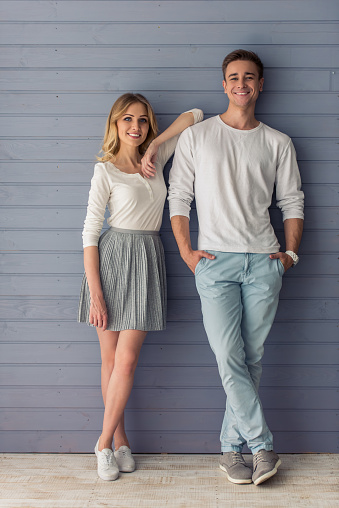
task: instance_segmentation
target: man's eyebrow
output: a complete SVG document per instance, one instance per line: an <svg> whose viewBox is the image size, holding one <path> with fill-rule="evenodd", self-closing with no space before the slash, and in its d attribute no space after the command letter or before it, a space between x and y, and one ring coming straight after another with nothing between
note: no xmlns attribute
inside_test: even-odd
<svg viewBox="0 0 339 508"><path fill-rule="evenodd" d="M251 75L255 76L255 73L249 72L245 72L245 75ZM237 73L232 73L234 74L230 74L228 77L236 76L239 74Z"/></svg>

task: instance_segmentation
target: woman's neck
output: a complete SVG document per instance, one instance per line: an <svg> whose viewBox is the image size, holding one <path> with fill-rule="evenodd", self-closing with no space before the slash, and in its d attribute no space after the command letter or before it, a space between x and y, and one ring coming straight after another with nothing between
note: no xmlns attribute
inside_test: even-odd
<svg viewBox="0 0 339 508"><path fill-rule="evenodd" d="M119 169L125 172L130 173L140 173L141 165L141 159L142 157L140 153L138 148L130 147L122 147L119 151L114 158L114 165Z"/></svg>
<svg viewBox="0 0 339 508"><path fill-rule="evenodd" d="M123 165L130 164L134 166L140 164L141 159L142 157L139 151L139 147L133 147L123 146L116 155L115 158L115 162L125 164Z"/></svg>

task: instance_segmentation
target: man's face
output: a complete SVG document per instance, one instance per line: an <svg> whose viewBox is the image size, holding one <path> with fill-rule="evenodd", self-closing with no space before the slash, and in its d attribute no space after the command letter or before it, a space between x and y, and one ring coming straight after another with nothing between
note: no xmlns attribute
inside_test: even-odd
<svg viewBox="0 0 339 508"><path fill-rule="evenodd" d="M259 74L257 66L254 62L237 60L237 61L232 62L227 66L223 83L224 92L228 95L229 100L233 105L242 109L246 109L250 105L255 103L258 97L260 91L262 91L263 87L264 78L259 79Z"/></svg>

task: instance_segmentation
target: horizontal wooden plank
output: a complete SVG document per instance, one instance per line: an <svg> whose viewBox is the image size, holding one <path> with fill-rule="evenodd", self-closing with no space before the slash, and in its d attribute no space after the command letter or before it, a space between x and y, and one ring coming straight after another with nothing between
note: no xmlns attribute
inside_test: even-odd
<svg viewBox="0 0 339 508"><path fill-rule="evenodd" d="M305 21L305 3L301 0L287 0L282 3L278 0L272 0L268 2L264 0L257 0L254 9L252 0L241 0L240 4L229 1L213 0L208 2L194 1L181 1L179 10L177 1L159 1L155 3L151 1L94 1L82 1L83 7L79 9L79 2L75 1L60 2L56 1L43 2L36 0L30 1L30 8L27 10L27 1L1 1L0 8L0 18L4 21L73 21L77 22L82 21L90 22L97 21L132 22L147 21L164 22L177 21L185 22L202 21L224 21L228 22L241 21L259 22L275 20L282 21ZM318 1L309 1L307 8L307 21L331 21L339 19L335 0L323 0L320 5Z"/></svg>
<svg viewBox="0 0 339 508"><path fill-rule="evenodd" d="M26 342L30 343L67 341L72 342L88 342L97 343L97 335L95 330L91 327L74 322L60 322L52 321L48 323L48 334L46 334L46 323L37 320L32 322L0 321L0 337L2 342ZM326 343L337 343L338 322L310 321L312 322L275 322L267 339L267 343L296 344L323 343L326 336ZM202 322L191 322L169 322L165 331L149 332L146 338L146 344L207 344L207 339ZM3 384L12 384L3 379Z"/></svg>
<svg viewBox="0 0 339 508"><path fill-rule="evenodd" d="M98 438L98 431L39 431L35 430L23 433L19 431L0 431L0 439L3 444L2 453L11 453L15 452L28 453L93 453L93 449ZM220 453L219 431L214 433L188 432L150 432L130 432L128 437L134 453ZM336 432L300 432L275 432L274 438L275 442L275 450L280 453L338 453L338 436Z"/></svg>
<svg viewBox="0 0 339 508"><path fill-rule="evenodd" d="M57 411L61 408L73 410L81 410L85 413L86 409L103 411L103 405L100 387L73 386L69 387L57 386L43 384L41 379L45 374L51 382L47 368L54 374L53 366L48 367L37 365L36 369L40 377L40 386L29 386L29 382L32 378L32 366L16 366L23 377L27 372L28 378L21 387L10 386L1 390L3 411L21 410L45 408L43 410ZM175 411L186 410L193 411L198 409L202 411L225 410L225 392L221 386L215 387L202 386L196 387L184 387L172 388L170 384L166 388L150 387L143 387L137 382L128 401L126 412L135 411L163 411L170 410ZM338 401L338 390L334 388L320 388L296 387L290 388L270 386L263 386L260 390L260 397L265 410L291 410L295 411L308 410L320 411L325 410L336 410ZM2 376L10 374L9 367L2 366L0 371ZM75 374L80 370L79 366L74 366ZM49 400L45 397L48 388L50 395ZM62 367L65 372L70 371L70 367ZM94 368L90 368L90 374ZM190 367L189 372L194 369ZM170 372L170 368L166 369ZM145 379L141 380L145 383Z"/></svg>
<svg viewBox="0 0 339 508"><path fill-rule="evenodd" d="M0 275L0 295L5 296L20 296L27 295L40 297L43 296L54 296L62 298L63 296L74 297L78 297L80 290L83 274L75 275L60 275L38 274ZM280 299L299 298L339 298L338 276L301 277L292 273L290 277L285 278L280 295ZM197 298L198 295L193 274L186 276L167 276L168 298L175 299ZM78 270L82 267L80 263ZM36 265L36 272L38 269L38 265Z"/></svg>
<svg viewBox="0 0 339 508"><path fill-rule="evenodd" d="M102 407L102 398L100 394L100 363L96 365L88 365L78 364L72 365L54 364L12 364L0 366L0 372L2 388L2 394L7 394L5 399L1 397L3 407L54 407L51 399L62 400L62 404L57 403L58 407L67 407L74 408L76 402L81 407ZM145 388L161 388L163 393L172 388L194 388L198 390L205 388L217 388L221 390L221 383L216 364L212 366L154 366L148 367L140 365L136 370L133 390L142 389L132 404L136 404ZM325 366L317 365L307 366L265 365L261 381L261 391L268 389L289 389L293 391L298 388L309 389L337 389L339 380L338 370L336 366ZM292 396L286 396L286 406L294 400ZM178 400L179 391L173 399ZM38 391L30 386L40 387ZM276 400L274 407L280 407ZM319 399L314 399L315 403L319 404ZM49 385L45 386L47 378ZM272 391L270 396L272 400Z"/></svg>
<svg viewBox="0 0 339 508"><path fill-rule="evenodd" d="M152 44L156 41L158 45L171 44L194 44L198 45L207 44L235 44L240 46L250 44L255 40L256 44L264 45L269 44L302 44L306 45L339 44L339 35L335 23L276 23L272 22L260 23L228 23L224 21L211 23L171 23L147 23L147 30L144 23L116 23L112 22L100 23L48 23L29 23L25 22L4 24L1 29L0 44L41 45L49 44L58 45L138 45L141 40L143 44Z"/></svg>
<svg viewBox="0 0 339 508"><path fill-rule="evenodd" d="M85 430L100 432L102 424L102 410L89 409L82 411L56 409L51 411L39 410L33 411L21 410L5 410L0 413L0 431L67 431L72 430L81 432ZM126 411L125 416L126 431L185 432L218 432L221 427L224 412L221 407L219 411L172 411L168 410L160 411ZM310 432L314 431L333 432L338 428L338 415L336 411L278 410L265 409L265 416L271 431L288 432L299 431Z"/></svg>
<svg viewBox="0 0 339 508"><path fill-rule="evenodd" d="M85 217L85 212L88 200L89 185L56 184L52 185L36 184L17 184L1 184L0 191L1 206L31 206L47 206L52 207L57 205L61 207L65 206L72 207L77 219L79 215L82 214L82 223ZM338 198L339 184L304 184L303 189L305 196L305 204L309 207L319 206L333 207L337 206ZM325 151L330 145L328 141L313 140L314 145L318 143L322 145L321 149ZM12 221L8 222L9 217L2 217L2 228L5 224L9 227L15 227ZM69 214L69 210L62 210L62 207L59 211ZM70 222L68 227L74 227L75 223ZM8 208L9 216L14 212ZM83 210L73 208L83 206ZM18 212L22 218L22 211L18 209ZM335 145L336 141L334 139L331 144ZM52 209L52 215L55 215L55 210ZM308 139L310 146L313 141ZM333 216L337 216L337 214L332 212ZM24 145L29 143L22 143Z"/></svg>
<svg viewBox="0 0 339 508"><path fill-rule="evenodd" d="M9 91L98 91L129 91L133 82L133 86L141 92L150 90L167 91L171 90L220 91L221 87L222 74L220 68L221 61L216 69L166 69L162 68L154 69L138 69L137 74L134 70L124 69L103 70L99 73L95 70L89 70L82 68L76 70L58 69L35 69L25 68L3 69L0 78L0 90ZM265 91L295 92L302 91L334 91L339 89L334 71L326 70L319 70L292 68L265 68ZM142 29L145 33L144 25L140 25Z"/></svg>
<svg viewBox="0 0 339 508"><path fill-rule="evenodd" d="M6 316L6 320L12 321L13 320L60 320L71 321L76 319L78 308L78 299L67 297L56 298L51 297L47 298L29 297L0 297L0 303L1 315ZM304 300L289 299L287 300L281 300L276 317L276 321L313 320L321 320L336 319L338 315L338 305L339 301L335 299L314 299ZM168 300L168 321L201 321L201 315L200 302L197 296L197 299L183 300Z"/></svg>
<svg viewBox="0 0 339 508"><path fill-rule="evenodd" d="M140 62L144 62L146 52L147 54L147 67L152 68L164 67L169 68L219 68L225 56L230 52L237 49L237 45L212 44L176 45L173 40L171 45L164 46L158 45L140 45L122 46L118 45L112 46L57 46L53 45L39 46L8 46L3 48L0 57L0 66L9 68L16 67L71 68L90 68L97 69L111 67L135 68L140 66ZM326 69L339 66L339 60L337 48L330 45L318 46L287 45L289 46L252 44L247 42L246 47L259 55L264 64L270 67L291 68L305 67Z"/></svg>
<svg viewBox="0 0 339 508"><path fill-rule="evenodd" d="M28 187L25 193L25 187L18 186L18 192L14 188L14 196L9 195L7 187L0 188L0 196L11 203L8 207L1 207L0 228L26 228L43 229L53 225L53 229L57 228L66 231L70 229L79 229L78 237L81 241L81 232L86 214L86 208L85 204L74 207L67 205L60 204L52 206L46 205L49 196L51 202L71 200L72 196L72 189L74 189L74 200L87 200L88 188L79 186L78 190L74 187L67 189L63 187L50 186ZM324 230L330 230L339 229L339 216L337 208L326 205L336 203L336 185L330 185L328 189L325 185L314 186L310 188L305 184L303 188L308 197L307 201L316 206L306 207L304 227L305 231ZM283 224L280 210L274 208L270 210L271 223L276 231L282 230ZM170 222L168 209L165 209L163 215L162 232L171 232ZM190 228L191 232L198 232L198 223L195 208L191 212ZM31 205L26 206L16 205L20 200L19 196L28 203L30 190L32 190ZM35 208L34 201L38 201ZM63 246L59 246L60 251ZM326 196L328 200L326 204Z"/></svg>
<svg viewBox="0 0 339 508"><path fill-rule="evenodd" d="M48 132L48 137L53 137L58 139L68 137L100 137L104 131L105 118L101 116L78 117L61 116L57 118L53 117L43 116L38 117L26 116L1 116L2 122L0 126L0 137L13 138L35 137L44 138ZM322 116L300 115L296 116L286 115L255 115L260 121L278 130L287 134L291 137L303 137L322 138L331 137L339 128L338 116ZM168 127L171 122L175 120L175 115L168 115L158 117L160 132ZM86 164L82 163L83 169Z"/></svg>
<svg viewBox="0 0 339 508"><path fill-rule="evenodd" d="M40 343L35 349L32 344L22 343L8 343L2 347L2 364L9 364L35 364L42 363L57 364L61 363L66 364L80 363L91 364L98 364L100 360L100 352L98 344L73 342L47 343ZM338 346L334 344L291 344L285 345L268 343L265 347L264 365L334 365L338 363ZM140 354L139 365L146 366L157 365L206 366L215 365L215 358L208 344L204 345L195 344L191 345L161 345L145 344Z"/></svg>
<svg viewBox="0 0 339 508"><path fill-rule="evenodd" d="M12 160L22 159L27 160L37 160L41 159L50 160L70 160L74 159L78 160L80 154L86 159L93 157L100 152L101 144L101 140L88 138L86 139L61 139L57 140L53 139L11 139L3 138L0 142L0 158ZM338 142L336 138L294 138L293 140L297 153L297 157L301 160L326 160L335 161L338 150Z"/></svg>
<svg viewBox="0 0 339 508"><path fill-rule="evenodd" d="M58 115L65 114L73 116L78 114L86 116L91 115L108 115L114 102L122 93L109 91L99 93L95 92L91 93L80 92L74 93L59 92L55 93L28 92L6 93L6 100L2 105L2 112L7 115L12 114ZM330 92L326 93L296 92L292 93L264 92L257 101L256 114L291 114L296 116L300 114L319 115L333 114L337 109L338 94ZM178 114L194 107L200 107L206 115L221 114L227 107L228 102L224 93L220 92L184 92L178 91L162 92L150 91L145 94L157 114ZM138 91L137 86L130 91Z"/></svg>
<svg viewBox="0 0 339 508"><path fill-rule="evenodd" d="M64 230L60 229L40 229L36 227L40 224L35 223L31 229L20 229L20 227L14 230L8 229L0 230L0 235L2 251L82 251L81 229ZM338 239L336 231L305 231L303 235L301 246L299 251L300 255L306 254L327 253L335 253L338 249ZM177 245L172 233L168 231L162 231L161 237L166 252L178 253ZM278 231L277 236L280 243L284 246L284 239L282 231ZM194 231L191 235L192 244L195 248L197 241L197 235Z"/></svg>
<svg viewBox="0 0 339 508"><path fill-rule="evenodd" d="M40 275L63 274L75 275L76 274L83 274L83 256L82 252L74 253L31 253L27 252L3 253L0 252L0 269L2 275L9 274L36 274ZM304 279L299 278L300 275L334 275L339 274L338 258L336 254L321 254L317 255L307 255L302 257L302 262L299 263L297 271L289 271L285 274L287 279L291 277L296 277L298 282L303 283ZM169 252L166 256L166 261L167 275L171 277L184 275L188 276L192 273L187 266L182 260L179 254ZM317 284L318 279L312 279L311 283Z"/></svg>
<svg viewBox="0 0 339 508"><path fill-rule="evenodd" d="M64 162L36 161L32 162L23 160L17 161L0 161L1 179L2 183L43 183L47 184L54 183L60 183L64 184L69 183L86 184L88 185L93 174L93 169L94 161L79 162L75 161ZM328 183L339 184L339 178L338 163L334 161L320 161L299 161L299 167L303 184L316 183L324 184ZM53 128L48 122L54 121L47 117L39 117L38 124L41 121L48 131ZM171 165L169 162L166 167L165 172L166 178ZM25 121L26 117L13 117L19 119L19 121ZM67 123L67 117L60 117L59 120L63 120ZM35 121L34 118L27 117L29 122ZM291 124L296 117L286 117L286 119L291 118ZM43 123L44 118L47 119L47 124ZM324 122L329 117L323 117ZM85 117L83 122L88 123ZM282 117L278 116L277 120Z"/></svg>

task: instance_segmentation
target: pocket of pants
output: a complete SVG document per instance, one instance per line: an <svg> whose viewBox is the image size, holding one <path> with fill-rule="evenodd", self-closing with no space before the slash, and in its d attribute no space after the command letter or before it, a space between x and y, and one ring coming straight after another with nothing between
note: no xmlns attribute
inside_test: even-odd
<svg viewBox="0 0 339 508"><path fill-rule="evenodd" d="M201 258L195 268L195 270L194 275L196 276L197 275L199 270L200 270L204 263L205 260L206 262L206 258L204 257L202 258Z"/></svg>
<svg viewBox="0 0 339 508"><path fill-rule="evenodd" d="M281 258L277 258L278 266L278 270L281 276L283 276L285 272L285 268L281 260L279 259Z"/></svg>

